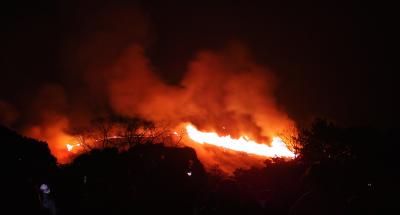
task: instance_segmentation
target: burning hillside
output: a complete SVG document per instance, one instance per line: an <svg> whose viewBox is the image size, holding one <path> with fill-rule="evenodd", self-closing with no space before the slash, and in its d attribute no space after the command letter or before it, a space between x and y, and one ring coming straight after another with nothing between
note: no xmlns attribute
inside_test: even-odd
<svg viewBox="0 0 400 215"><path fill-rule="evenodd" d="M294 127L293 121L277 106L273 94L276 82L274 76L262 66L253 62L247 50L240 45L234 44L224 50L218 52L212 51L203 51L189 64L187 72L179 84L166 84L152 71L149 60L145 57L143 49L139 46L134 46L126 51L109 69L103 68L100 72L106 72L110 76L106 79L97 80L104 75L92 78L90 84L98 81L105 82L107 94L112 111L123 117L138 117L154 123L155 127L166 121L169 127L163 127L162 132L170 134L175 130L183 130L183 136L188 136L181 142L197 149L200 158L205 164L225 166L228 162L231 169L253 165L254 162L243 161L243 158L222 158L214 152L210 152L189 142L200 144L204 143L261 157L282 157L291 158L295 155L277 135ZM63 162L68 161L68 155L72 152L78 152L79 144L85 145L78 141L71 141L72 135L68 135L74 126L70 122L77 119L56 115L57 117L43 117L42 125L37 125L29 129L29 134L35 137L49 141L52 152ZM104 145L113 136L122 136L120 127L106 124L93 126L103 133L93 135L102 140ZM157 128L145 131L141 128L130 132L139 132L143 136L166 136L156 133ZM61 143L60 138L69 140ZM127 129L126 124L121 127ZM182 122L189 122L189 125ZM166 140L157 140L161 142Z"/></svg>
<svg viewBox="0 0 400 215"><path fill-rule="evenodd" d="M102 147L112 142L120 142L124 139L109 141L110 136L121 136L119 131L113 127L100 127L91 124L91 120L104 116L117 115L123 118L139 118L152 122L157 126L166 123L170 132L182 130L184 135L191 137L193 129L185 130L188 122L201 132L215 132L220 137L208 142L207 146L198 147L199 143L194 144L197 139L183 138L181 143L194 147L204 163L238 167L254 165L245 159L217 155L218 151L201 149L213 144L227 149L243 151L247 153L270 157L276 156L293 157L293 155L276 136L288 130L295 130L295 124L275 98L275 90L278 83L274 74L267 68L255 60L248 49L237 40L218 47L200 47L194 50L192 54L178 62L183 71L170 71L157 63L163 55L155 57L150 45L151 29L149 17L139 9L131 10L124 8L106 7L78 22L73 25L74 31L62 43L59 68L62 74L56 75L57 81L44 81L24 101L24 106L18 114L23 118L20 123L20 128L25 134L48 142L52 153L63 163L70 161L70 155L82 148L90 150L89 144L83 144L89 139L103 139L95 144ZM85 136L95 136L82 138L76 128L88 128ZM137 135L125 135L129 142L135 141ZM70 14L86 15L76 11ZM148 137L157 134L151 133Z"/></svg>
<svg viewBox="0 0 400 215"><path fill-rule="evenodd" d="M396 92L392 66L382 54L391 45L381 45L382 38L387 39L380 26L371 25L381 21L349 3L343 6L299 4L289 8L274 3L262 8L263 2L252 4L217 4L213 1L202 6L167 2L160 4L156 1L102 1L90 2L73 0L60 3L32 3L37 9L30 7L7 9L2 42L4 53L0 90L0 123L28 136L47 142L52 153L60 163L68 163L75 154L93 148L122 144L124 149L133 146L135 141L142 143L142 134L119 134L118 129L93 125L92 120L113 115L129 118L137 117L158 124L166 122L169 126L166 133L175 135L178 142L195 148L204 163L232 168L252 166L251 157L294 157L293 150L285 136L296 136L295 119L305 127L313 117L320 116L351 126L369 126L390 129L397 127ZM145 135L151 140L157 139L155 134ZM384 75L377 76L377 71L384 71ZM194 125L186 130L186 124Z"/></svg>

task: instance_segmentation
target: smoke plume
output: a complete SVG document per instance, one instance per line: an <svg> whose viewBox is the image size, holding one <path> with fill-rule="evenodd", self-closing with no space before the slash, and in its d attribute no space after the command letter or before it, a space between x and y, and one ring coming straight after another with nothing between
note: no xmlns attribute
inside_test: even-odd
<svg viewBox="0 0 400 215"><path fill-rule="evenodd" d="M136 45L126 51L111 69L108 85L108 94L110 105L116 113L127 116L136 116L157 122L165 120L178 128L182 123L189 122L206 131L216 131L222 135L230 135L234 137L247 136L260 142L269 143L272 137L287 129L294 127L294 123L278 106L274 97L274 90L276 83L275 77L264 67L253 62L250 54L241 44L233 43L223 50L214 51L210 50L200 51L193 60L189 61L187 71L179 84L175 85L165 84L151 69L150 60L145 57L143 49ZM190 143L192 147L196 148L201 159L211 166L216 165L222 166L228 171L238 167L246 167L248 162L244 162L249 158L238 160L232 156L224 157L214 151L204 149Z"/></svg>
<svg viewBox="0 0 400 215"><path fill-rule="evenodd" d="M239 42L227 42L225 48L196 50L193 58L186 62L181 62L187 68L177 83L172 84L159 76L161 68L156 71L151 58L152 45L156 40L154 28L148 15L133 4L128 7L114 4L93 7L89 5L64 5L66 11L63 32L66 36L60 41L60 60L57 73L53 78L37 81L38 88L32 89L33 98L23 98L25 105L18 110L7 103L0 102L1 120L11 124L20 115L19 127L25 134L48 142L52 153L58 158L59 162L67 162L70 156L66 150L66 144L74 141L70 131L77 127L89 125L90 120L101 116L114 114L129 117L138 117L155 122L167 122L172 129L181 129L185 123L191 123L201 130L217 132L222 135L230 135L234 137L245 135L254 140L265 143L271 142L271 137L289 128L293 128L294 123L277 103L274 94L277 84L277 78L264 66L254 61L249 50ZM231 152L223 154L211 147L198 145L185 139L184 143L195 148L201 160L209 167L219 165L229 171L238 167L245 167L254 164L253 159Z"/></svg>

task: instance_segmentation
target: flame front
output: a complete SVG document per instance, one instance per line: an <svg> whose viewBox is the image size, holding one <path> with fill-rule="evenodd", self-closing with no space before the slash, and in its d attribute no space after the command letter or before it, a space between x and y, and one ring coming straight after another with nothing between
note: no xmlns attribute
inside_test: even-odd
<svg viewBox="0 0 400 215"><path fill-rule="evenodd" d="M67 150L67 151L71 151L72 150L74 146L70 144L66 144Z"/></svg>
<svg viewBox="0 0 400 215"><path fill-rule="evenodd" d="M202 132L190 124L186 126L186 130L189 138L198 143L203 144L205 143L237 151L245 152L245 153L268 157L283 157L294 158L295 154L287 148L286 144L278 137L274 137L270 146L263 144L258 143L247 138L242 136L238 139L233 139L230 135L226 136L220 136L214 132Z"/></svg>
<svg viewBox="0 0 400 215"><path fill-rule="evenodd" d="M66 144L66 147L68 152L72 152L75 148L80 146L80 144L76 144L74 145L70 144Z"/></svg>

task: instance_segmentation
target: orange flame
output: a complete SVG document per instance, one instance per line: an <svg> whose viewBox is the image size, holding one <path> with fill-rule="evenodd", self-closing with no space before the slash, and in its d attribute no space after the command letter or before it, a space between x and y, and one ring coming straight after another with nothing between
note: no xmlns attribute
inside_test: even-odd
<svg viewBox="0 0 400 215"><path fill-rule="evenodd" d="M66 144L67 150L70 151L73 149L73 145L69 144Z"/></svg>
<svg viewBox="0 0 400 215"><path fill-rule="evenodd" d="M295 154L287 148L286 144L278 137L274 137L270 146L263 144L258 143L254 141L250 140L246 137L242 136L237 139L233 139L230 135L226 136L220 136L214 132L202 132L190 124L186 126L186 130L189 137L194 141L201 144L209 144L237 151L245 152L251 154L268 157L281 157L294 158Z"/></svg>
<svg viewBox="0 0 400 215"><path fill-rule="evenodd" d="M66 144L67 151L72 152L74 149L75 148L80 146L80 144L76 144L74 145L70 144Z"/></svg>

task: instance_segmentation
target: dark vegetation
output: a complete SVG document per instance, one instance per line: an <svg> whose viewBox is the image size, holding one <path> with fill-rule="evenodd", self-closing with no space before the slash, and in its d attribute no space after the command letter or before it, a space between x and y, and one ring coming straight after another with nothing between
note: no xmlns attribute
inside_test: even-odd
<svg viewBox="0 0 400 215"><path fill-rule="evenodd" d="M39 188L41 184L48 184L51 191L48 196L56 207L57 214L285 214L380 214L393 213L397 206L398 186L398 169L397 162L398 146L396 133L367 128L343 128L323 120L316 120L312 127L301 131L299 138L295 139L300 153L296 159L289 161L278 159L266 160L264 168L238 169L231 175L226 175L216 167L206 172L203 166L197 158L194 150L190 148L179 148L145 142L138 144L122 152L112 147L92 150L76 158L70 165L57 165L46 144L20 135L4 127L0 127L0 139L2 151L2 178L6 180L3 186L3 194L6 214L52 214L43 205L43 193Z"/></svg>

